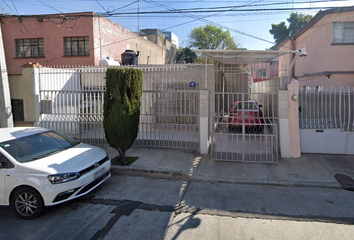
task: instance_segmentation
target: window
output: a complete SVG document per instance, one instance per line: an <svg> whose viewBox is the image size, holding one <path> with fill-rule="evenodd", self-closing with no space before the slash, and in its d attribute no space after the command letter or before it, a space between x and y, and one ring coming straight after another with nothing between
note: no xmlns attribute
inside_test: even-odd
<svg viewBox="0 0 354 240"><path fill-rule="evenodd" d="M346 44L351 43L349 44L354 44L354 22L334 22L333 25L333 43L336 44Z"/></svg>
<svg viewBox="0 0 354 240"><path fill-rule="evenodd" d="M35 38L31 39L17 39L15 40L16 48L16 56L17 58L36 57L44 57L44 42L43 38Z"/></svg>
<svg viewBox="0 0 354 240"><path fill-rule="evenodd" d="M89 56L90 52L89 45L89 37L65 37L64 40L65 56Z"/></svg>
<svg viewBox="0 0 354 240"><path fill-rule="evenodd" d="M258 69L258 78L265 77L266 77L266 69Z"/></svg>
<svg viewBox="0 0 354 240"><path fill-rule="evenodd" d="M253 102L247 102L241 103L243 102L237 102L234 107L235 110L242 109L242 105L244 105L244 109L249 110L257 110L257 107L255 103Z"/></svg>
<svg viewBox="0 0 354 240"><path fill-rule="evenodd" d="M63 151L66 149L71 148L79 144L77 141L61 134L50 131L43 133L37 134L15 139L0 143L0 147L6 151L11 155L19 162L23 163L25 162L29 162L52 155L53 154Z"/></svg>

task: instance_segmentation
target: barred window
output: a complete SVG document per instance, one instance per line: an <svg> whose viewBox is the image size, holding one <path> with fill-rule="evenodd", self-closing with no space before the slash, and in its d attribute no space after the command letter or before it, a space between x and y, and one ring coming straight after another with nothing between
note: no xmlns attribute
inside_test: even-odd
<svg viewBox="0 0 354 240"><path fill-rule="evenodd" d="M89 42L89 37L65 37L64 40L65 57L66 56L88 56L90 55Z"/></svg>
<svg viewBox="0 0 354 240"><path fill-rule="evenodd" d="M16 48L16 57L20 58L33 57L44 57L44 42L43 38L33 38L29 39L17 39L15 40Z"/></svg>
<svg viewBox="0 0 354 240"><path fill-rule="evenodd" d="M258 69L258 78L266 77L267 76L266 73L266 69Z"/></svg>
<svg viewBox="0 0 354 240"><path fill-rule="evenodd" d="M354 22L334 22L333 25L333 43L336 44L343 44L354 43Z"/></svg>

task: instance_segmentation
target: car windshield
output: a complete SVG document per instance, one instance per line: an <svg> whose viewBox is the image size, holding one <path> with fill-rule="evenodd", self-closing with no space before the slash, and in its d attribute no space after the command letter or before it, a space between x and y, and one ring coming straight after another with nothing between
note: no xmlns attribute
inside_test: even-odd
<svg viewBox="0 0 354 240"><path fill-rule="evenodd" d="M253 102L243 102L245 103L240 102L236 102L234 108L235 110L242 109L243 109L242 106L243 103L244 105L244 109L247 110L257 110L256 104Z"/></svg>
<svg viewBox="0 0 354 240"><path fill-rule="evenodd" d="M0 143L0 147L6 151L19 162L23 163L46 157L69 148L70 148L79 144L79 142L75 140L56 132L51 131L42 133L28 136Z"/></svg>

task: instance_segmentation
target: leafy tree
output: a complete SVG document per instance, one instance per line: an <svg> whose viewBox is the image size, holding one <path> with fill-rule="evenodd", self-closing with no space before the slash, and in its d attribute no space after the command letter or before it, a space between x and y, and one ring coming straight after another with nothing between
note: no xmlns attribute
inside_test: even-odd
<svg viewBox="0 0 354 240"><path fill-rule="evenodd" d="M312 19L311 15L300 14L296 13L291 13L289 18L287 20L289 24L289 27L286 26L284 21L278 24L271 24L272 28L268 31L272 34L274 39L276 43L277 44L281 43L286 37L288 37L292 36L299 30L308 22Z"/></svg>
<svg viewBox="0 0 354 240"><path fill-rule="evenodd" d="M230 50L237 49L237 45L234 41L234 40L229 31L224 31L220 28L215 26L209 25L204 26L198 27L193 29L188 36L192 47L199 49L225 50L226 49Z"/></svg>
<svg viewBox="0 0 354 240"><path fill-rule="evenodd" d="M312 16L310 15L301 14L295 13L291 13L290 17L287 20L289 23L290 24L288 30L289 28L289 35L292 36L299 30L308 22L312 19Z"/></svg>
<svg viewBox="0 0 354 240"><path fill-rule="evenodd" d="M177 62L184 61L187 63L193 63L197 58L197 54L190 49L191 48L186 47L184 48L180 46L177 50L176 59Z"/></svg>
<svg viewBox="0 0 354 240"><path fill-rule="evenodd" d="M273 35L274 41L275 39L276 44L278 44L284 40L285 38L289 36L289 30L285 24L284 20L283 22L282 22L278 24L272 24L272 29L268 31Z"/></svg>
<svg viewBox="0 0 354 240"><path fill-rule="evenodd" d="M142 92L142 71L137 69L129 68L108 68L106 74L106 90L104 98L104 116L103 125L104 123L105 136L109 145L117 150L119 154L120 161L124 166L127 162L125 156L126 152L132 145L138 134L140 111L140 100Z"/></svg>

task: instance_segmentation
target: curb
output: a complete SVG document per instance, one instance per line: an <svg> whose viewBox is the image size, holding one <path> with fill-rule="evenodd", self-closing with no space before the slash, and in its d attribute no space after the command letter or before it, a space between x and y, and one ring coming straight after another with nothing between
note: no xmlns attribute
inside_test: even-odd
<svg viewBox="0 0 354 240"><path fill-rule="evenodd" d="M236 179L232 180L217 178L213 178L205 176L200 175L196 173L192 175L183 172L175 171L171 171L151 169L141 169L128 166L129 167L119 166L112 166L111 171L112 175L120 175L151 178L162 179L178 180L199 182L218 183L230 184L251 185L277 186L288 187L302 187L321 188L338 189L342 189L339 183L333 182L327 182L305 181L295 181L273 180L258 180Z"/></svg>
<svg viewBox="0 0 354 240"><path fill-rule="evenodd" d="M182 172L172 171L157 170L147 169L139 169L131 167L122 167L112 166L111 169L111 173L114 175L118 175L135 176L139 177L156 178L166 179L177 180L194 181L198 181L195 178L187 174Z"/></svg>

